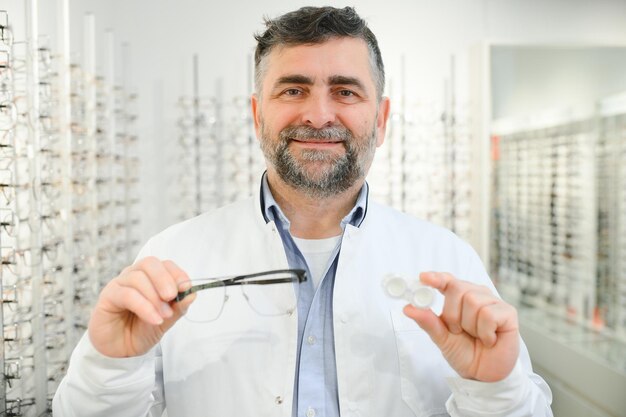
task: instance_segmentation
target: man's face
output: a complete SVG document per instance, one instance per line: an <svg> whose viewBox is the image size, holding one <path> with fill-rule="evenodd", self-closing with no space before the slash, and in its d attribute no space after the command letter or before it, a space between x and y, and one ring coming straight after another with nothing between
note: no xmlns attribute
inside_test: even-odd
<svg viewBox="0 0 626 417"><path fill-rule="evenodd" d="M362 39L341 37L319 44L274 48L267 58L264 77L262 81L260 97L252 96L252 105L256 132L270 169L275 171L282 180L292 187L312 197L325 198L341 193L365 177L370 166L377 146L383 143L389 108L388 98L378 103L367 45Z"/></svg>

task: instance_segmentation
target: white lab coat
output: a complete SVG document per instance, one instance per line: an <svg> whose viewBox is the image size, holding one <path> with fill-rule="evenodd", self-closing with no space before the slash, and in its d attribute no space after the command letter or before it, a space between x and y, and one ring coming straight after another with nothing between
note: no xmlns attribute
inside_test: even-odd
<svg viewBox="0 0 626 417"><path fill-rule="evenodd" d="M426 334L417 324L402 314L404 302L388 298L382 290L381 279L391 271L415 277L422 271L447 271L462 279L493 287L478 257L469 246L447 230L413 218L370 201L365 219L359 228L347 225L342 241L334 288L333 317L340 411L342 416L397 417L430 416L550 416L550 389L531 369L527 351L523 345L516 370L504 381L494 384L464 380L458 377ZM297 345L297 316L262 317L251 309L236 286L227 290L230 296L218 320L207 324L192 323L182 318L163 338L157 347L143 357L115 359L98 354L85 335L73 354L68 371L55 396L53 409L56 416L90 417L103 416L160 416L165 406L169 417L283 416L291 417ZM192 277L213 277L288 267L280 237L273 222L265 224L258 196L170 227L151 239L138 257L150 255L172 260ZM440 312L443 300L439 297L434 310Z"/></svg>

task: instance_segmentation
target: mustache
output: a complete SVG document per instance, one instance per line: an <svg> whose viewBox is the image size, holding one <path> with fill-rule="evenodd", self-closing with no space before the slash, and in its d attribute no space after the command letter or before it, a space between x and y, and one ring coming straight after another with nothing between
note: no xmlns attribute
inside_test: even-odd
<svg viewBox="0 0 626 417"><path fill-rule="evenodd" d="M310 141L321 141L343 142L350 141L353 137L352 132L344 126L339 125L326 127L321 129L317 129L309 126L300 125L302 126L289 126L283 129L279 134L280 139L285 142L289 140Z"/></svg>

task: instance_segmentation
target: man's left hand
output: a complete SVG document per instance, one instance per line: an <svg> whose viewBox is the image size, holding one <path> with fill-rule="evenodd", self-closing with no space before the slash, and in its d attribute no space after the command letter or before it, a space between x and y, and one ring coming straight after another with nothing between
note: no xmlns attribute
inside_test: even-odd
<svg viewBox="0 0 626 417"><path fill-rule="evenodd" d="M445 299L442 313L439 317L429 309L420 309L408 304L404 309L404 313L424 329L439 348L450 365L461 377L486 382L493 382L501 380L508 376L514 367L519 354L519 338L517 313L515 308L494 295L489 288L457 279L449 273L433 272L420 273L420 280L423 284L434 288L443 294Z"/></svg>

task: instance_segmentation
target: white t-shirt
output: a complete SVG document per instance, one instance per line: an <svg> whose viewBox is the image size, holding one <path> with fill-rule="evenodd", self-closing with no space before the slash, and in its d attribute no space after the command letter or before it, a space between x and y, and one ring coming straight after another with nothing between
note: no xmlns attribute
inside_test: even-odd
<svg viewBox="0 0 626 417"><path fill-rule="evenodd" d="M340 235L334 237L322 239L304 239L293 237L294 241L302 253L310 270L312 277L311 277L315 290L322 279L328 265L332 253L342 236Z"/></svg>

